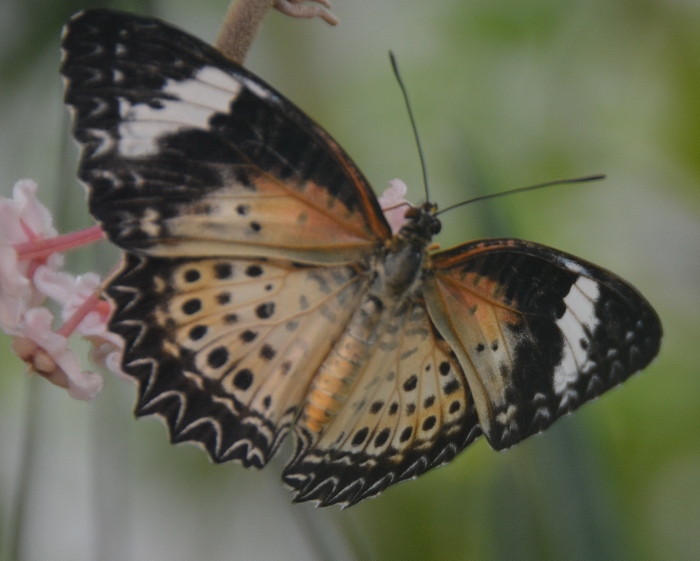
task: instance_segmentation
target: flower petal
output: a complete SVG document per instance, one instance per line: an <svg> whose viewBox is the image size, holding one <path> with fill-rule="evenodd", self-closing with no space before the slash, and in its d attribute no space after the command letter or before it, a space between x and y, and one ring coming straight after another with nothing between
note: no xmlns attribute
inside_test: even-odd
<svg viewBox="0 0 700 561"><path fill-rule="evenodd" d="M68 273L57 271L47 266L38 266L33 278L34 283L39 291L65 307L70 305L71 309L67 310L64 308L62 315L64 321L78 308L87 297L95 292L99 286L99 277L93 273L89 273L80 277L76 277Z"/></svg>
<svg viewBox="0 0 700 561"><path fill-rule="evenodd" d="M126 380L134 380L121 370L121 356L124 343L121 337L109 331L107 323L111 314L111 309L106 301L97 300L97 306L86 314L75 327L75 331L91 343L90 359L93 364L104 367ZM74 277L66 273L53 271L47 267L39 267L34 277L37 286L42 292L62 305L61 317L64 322L69 322L87 300L95 295L99 290L101 282L99 276L93 273L87 273L78 277Z"/></svg>
<svg viewBox="0 0 700 561"><path fill-rule="evenodd" d="M53 226L51 214L45 206L40 202L36 196L36 192L38 188L37 183L30 179L25 179L17 182L13 188L13 197L17 206L20 220L34 233L42 237L53 237L57 235L57 232Z"/></svg>
<svg viewBox="0 0 700 561"><path fill-rule="evenodd" d="M56 385L68 389L69 394L76 399L87 400L93 399L97 393L101 390L103 383L102 377L97 373L80 370L80 361L76 354L67 348L68 339L52 331L53 316L47 308L33 308L26 311L18 334L13 341L13 350L30 368Z"/></svg>

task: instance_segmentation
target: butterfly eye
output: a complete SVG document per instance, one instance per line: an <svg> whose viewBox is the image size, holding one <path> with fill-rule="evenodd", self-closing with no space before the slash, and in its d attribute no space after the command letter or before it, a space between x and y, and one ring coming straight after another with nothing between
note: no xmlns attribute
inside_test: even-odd
<svg viewBox="0 0 700 561"><path fill-rule="evenodd" d="M430 234L432 235L436 235L440 233L441 229L441 222L437 220L435 220L430 226Z"/></svg>

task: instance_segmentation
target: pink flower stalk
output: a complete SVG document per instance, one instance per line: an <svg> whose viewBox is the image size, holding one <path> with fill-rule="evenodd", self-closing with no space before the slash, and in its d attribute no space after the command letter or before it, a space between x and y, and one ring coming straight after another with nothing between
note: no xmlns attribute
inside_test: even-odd
<svg viewBox="0 0 700 561"><path fill-rule="evenodd" d="M404 182L399 179L394 179L389 182L390 185L379 198L378 201L391 228L394 235L399 231L406 221L405 216L406 211L412 206L405 198L407 188Z"/></svg>
<svg viewBox="0 0 700 561"><path fill-rule="evenodd" d="M63 256L59 253L102 239L103 233L98 225L59 237L53 227L50 213L36 198L37 184L30 180L21 180L14 186L12 199L0 199L0 329L13 337L12 349L29 367L59 387L66 388L71 396L80 399L92 399L102 388L102 377L96 373L82 370L79 358L67 348L68 338L74 331L94 344L90 357L95 364L106 366L109 370L126 378L119 365L123 343L120 338L106 329L111 310L110 304L99 297L100 279L96 274L90 273L76 277L59 270L63 264ZM48 297L62 306L61 318L64 323L58 330L53 330L54 316L48 308L39 307Z"/></svg>

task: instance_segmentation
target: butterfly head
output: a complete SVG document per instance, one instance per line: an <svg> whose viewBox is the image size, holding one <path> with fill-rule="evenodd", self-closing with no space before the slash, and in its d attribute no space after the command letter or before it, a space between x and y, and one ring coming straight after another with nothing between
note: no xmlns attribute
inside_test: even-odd
<svg viewBox="0 0 700 561"><path fill-rule="evenodd" d="M398 233L399 237L413 239L427 245L432 239L436 235L441 231L441 221L436 217L437 205L431 202L427 202L417 207L410 206L405 214L406 222Z"/></svg>

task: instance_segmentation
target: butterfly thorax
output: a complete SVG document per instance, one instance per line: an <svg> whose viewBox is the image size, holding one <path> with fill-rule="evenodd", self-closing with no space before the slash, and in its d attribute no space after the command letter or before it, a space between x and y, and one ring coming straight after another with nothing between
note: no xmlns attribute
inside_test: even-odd
<svg viewBox="0 0 700 561"><path fill-rule="evenodd" d="M375 256L370 267L374 272L369 288L363 298L361 304L351 317L347 327L322 364L312 381L306 404L299 421L300 425L314 435L320 435L342 407L351 391L358 375L371 355L380 335L384 332L399 308L415 297L420 290L421 278L428 247L433 237L440 229L440 221L434 216L435 206L427 203L421 207L410 208L406 216L408 221L379 254Z"/></svg>

